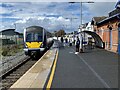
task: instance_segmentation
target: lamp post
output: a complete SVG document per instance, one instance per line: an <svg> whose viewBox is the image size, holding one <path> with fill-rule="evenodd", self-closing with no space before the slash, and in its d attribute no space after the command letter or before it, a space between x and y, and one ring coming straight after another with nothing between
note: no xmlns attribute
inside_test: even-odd
<svg viewBox="0 0 120 90"><path fill-rule="evenodd" d="M82 30L82 18L83 20L82 15L82 3L95 3L93 2L90 1L86 2L79 2L80 4L81 9L80 10L80 15L81 13L80 18L80 26L81 24L80 33ZM85 43L85 33L84 31L83 39L83 43ZM82 52L84 49L83 44L81 46L82 48ZM71 3L79 3L77 2L68 2ZM81 34L81 36L82 36L82 35Z"/></svg>
<svg viewBox="0 0 120 90"><path fill-rule="evenodd" d="M87 1L89 2L80 2L81 11L80 9L81 17L81 26L82 24L82 3L95 3L91 1Z"/></svg>
<svg viewBox="0 0 120 90"><path fill-rule="evenodd" d="M88 2L80 2L81 10L81 32L82 30L82 3L95 3L90 1ZM85 47L84 48L83 43L85 45L85 31L83 34L83 42L82 46L83 52L84 50Z"/></svg>

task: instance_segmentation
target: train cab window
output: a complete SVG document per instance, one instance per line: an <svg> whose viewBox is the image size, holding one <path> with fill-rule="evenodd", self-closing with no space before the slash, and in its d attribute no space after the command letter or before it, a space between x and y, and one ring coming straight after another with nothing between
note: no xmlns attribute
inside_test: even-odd
<svg viewBox="0 0 120 90"><path fill-rule="evenodd" d="M26 40L28 42L42 42L42 35L39 33L27 33Z"/></svg>
<svg viewBox="0 0 120 90"><path fill-rule="evenodd" d="M33 40L33 34L31 33L27 33L26 40L28 42L34 41Z"/></svg>
<svg viewBox="0 0 120 90"><path fill-rule="evenodd" d="M42 41L42 37L41 34L37 33L35 33L34 36L35 41L37 41L41 42Z"/></svg>

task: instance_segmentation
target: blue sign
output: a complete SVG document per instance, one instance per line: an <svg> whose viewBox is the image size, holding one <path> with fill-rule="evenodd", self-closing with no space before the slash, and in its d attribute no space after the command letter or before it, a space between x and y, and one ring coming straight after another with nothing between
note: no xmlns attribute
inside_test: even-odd
<svg viewBox="0 0 120 90"><path fill-rule="evenodd" d="M115 6L115 8L119 8L120 10L120 0L118 0L118 1Z"/></svg>
<svg viewBox="0 0 120 90"><path fill-rule="evenodd" d="M87 44L86 40L85 42L84 40L82 44Z"/></svg>
<svg viewBox="0 0 120 90"><path fill-rule="evenodd" d="M118 27L118 53L120 56L120 27Z"/></svg>

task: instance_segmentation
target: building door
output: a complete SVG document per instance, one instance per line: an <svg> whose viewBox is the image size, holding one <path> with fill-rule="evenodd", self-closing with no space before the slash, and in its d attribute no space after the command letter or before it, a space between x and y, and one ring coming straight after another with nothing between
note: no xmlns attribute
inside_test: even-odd
<svg viewBox="0 0 120 90"><path fill-rule="evenodd" d="M112 29L113 25L111 24L108 25L109 31L109 49L112 49ZM109 23L110 23L110 22L109 21Z"/></svg>
<svg viewBox="0 0 120 90"><path fill-rule="evenodd" d="M110 29L109 33L110 31L110 49L112 49L112 30Z"/></svg>

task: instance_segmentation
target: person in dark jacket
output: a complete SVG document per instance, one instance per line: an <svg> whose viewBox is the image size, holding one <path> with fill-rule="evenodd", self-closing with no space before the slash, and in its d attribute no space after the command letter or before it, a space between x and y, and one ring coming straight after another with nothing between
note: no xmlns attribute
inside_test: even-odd
<svg viewBox="0 0 120 90"><path fill-rule="evenodd" d="M61 39L61 46L64 46L63 41L64 43L64 40L62 36Z"/></svg>
<svg viewBox="0 0 120 90"><path fill-rule="evenodd" d="M77 36L76 47L76 53L74 54L78 54L80 45L80 41L78 37Z"/></svg>
<svg viewBox="0 0 120 90"><path fill-rule="evenodd" d="M63 44L63 37L61 37L61 41Z"/></svg>

